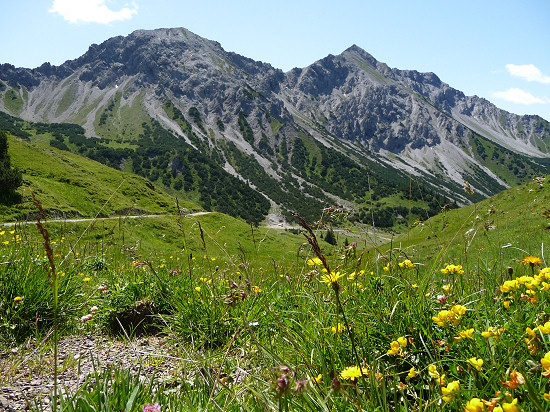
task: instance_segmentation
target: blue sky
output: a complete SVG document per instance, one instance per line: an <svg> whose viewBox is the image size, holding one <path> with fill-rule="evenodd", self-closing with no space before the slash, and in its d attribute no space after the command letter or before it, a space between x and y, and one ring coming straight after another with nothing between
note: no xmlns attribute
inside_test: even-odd
<svg viewBox="0 0 550 412"><path fill-rule="evenodd" d="M517 114L538 114L550 122L550 0L475 0L450 1L412 0L271 1L183 0L11 0L2 5L3 22L0 26L0 63L10 63L19 67L34 68L47 61L55 65L77 58L86 52L90 44L102 42L113 36L126 35L137 29L184 27L203 37L220 42L224 49L266 62L285 71L295 67L304 67L330 54L339 54L354 43L391 67L436 73L443 81L467 94L486 98L499 107Z"/></svg>

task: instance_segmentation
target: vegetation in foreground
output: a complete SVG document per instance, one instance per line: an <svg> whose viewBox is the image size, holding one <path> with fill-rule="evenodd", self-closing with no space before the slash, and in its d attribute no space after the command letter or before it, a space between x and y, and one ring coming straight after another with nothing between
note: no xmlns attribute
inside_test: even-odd
<svg viewBox="0 0 550 412"><path fill-rule="evenodd" d="M384 248L362 249L360 242L333 248L320 239L321 227L311 227L297 216L305 244L281 241L252 227L222 243L223 226L188 217L161 225L163 234L180 241L178 250L158 247L150 253L125 240L130 228L121 232L48 226L49 239L28 226L8 227L0 230L1 279L0 316L2 344L6 349L21 343L39 342L55 327L54 337L69 333L160 334L197 363L187 363L168 381L143 382L119 369L98 373L76 393L59 395L59 410L179 411L184 410L302 410L310 411L403 410L529 411L550 409L550 311L550 272L545 257L548 190L547 179L537 179L526 186L515 188L468 211L453 210L424 223ZM324 221L339 218L335 210L329 210ZM280 253L269 263L268 256L277 249ZM146 316L135 317L137 305ZM9 372L1 377L8 383Z"/></svg>

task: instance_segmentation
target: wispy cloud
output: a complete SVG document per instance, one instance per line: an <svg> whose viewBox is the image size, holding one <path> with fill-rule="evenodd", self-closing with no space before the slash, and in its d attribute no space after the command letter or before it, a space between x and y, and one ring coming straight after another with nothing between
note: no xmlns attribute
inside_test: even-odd
<svg viewBox="0 0 550 412"><path fill-rule="evenodd" d="M511 88L505 91L494 92L493 97L499 98L509 102L526 105L539 104L550 104L550 99L547 97L537 97L528 92L518 88Z"/></svg>
<svg viewBox="0 0 550 412"><path fill-rule="evenodd" d="M71 23L91 23L108 24L115 21L127 20L137 13L137 4L127 5L117 11L112 10L105 4L107 0L54 0L49 12L58 14Z"/></svg>
<svg viewBox="0 0 550 412"><path fill-rule="evenodd" d="M510 74L515 77L523 78L525 80L532 82L536 82L546 84L550 84L550 76L544 75L536 66L532 64L526 65L521 65L507 64L506 68Z"/></svg>

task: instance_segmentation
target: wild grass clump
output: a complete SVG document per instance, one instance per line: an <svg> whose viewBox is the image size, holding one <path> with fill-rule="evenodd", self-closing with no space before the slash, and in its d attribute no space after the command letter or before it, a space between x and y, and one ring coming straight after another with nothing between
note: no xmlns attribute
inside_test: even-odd
<svg viewBox="0 0 550 412"><path fill-rule="evenodd" d="M482 215L483 203L474 211L463 215L463 222L450 222L439 230L424 228L424 240L413 245L397 239L383 248L360 249L356 242L331 246L319 239L322 226L314 226L297 217L302 229L302 244L289 259L265 263L263 256L271 251L254 231L221 245L216 235L223 229L183 218L175 228L180 235L180 252L150 253L121 243L119 237L101 238L102 247L76 242L69 234L52 236L59 277L59 313L75 333L108 333L130 339L139 334L159 334L172 348L173 367L167 377L144 381L113 366L109 373L94 373L80 391L60 396L60 406L69 410L126 410L131 411L230 410L392 411L396 410L441 411L550 411L550 271L544 253L546 216L520 221L520 229L531 233L520 244L512 234L513 224L506 213ZM38 308L24 306L50 299L39 246L28 229L17 228L3 247L4 260L11 262L2 266L3 293L0 313L2 324L25 324L27 328L9 330L4 345L44 337L49 329L35 321ZM454 233L444 236L449 225L456 225ZM495 228L485 230L487 215ZM542 199L543 193L526 191L531 196Z"/></svg>

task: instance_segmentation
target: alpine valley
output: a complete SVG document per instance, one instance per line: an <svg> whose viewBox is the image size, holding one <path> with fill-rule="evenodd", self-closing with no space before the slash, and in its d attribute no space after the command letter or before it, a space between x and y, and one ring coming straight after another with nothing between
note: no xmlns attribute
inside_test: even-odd
<svg viewBox="0 0 550 412"><path fill-rule="evenodd" d="M269 65L224 50L219 43L204 39L182 28L139 31L92 45L84 55L56 67L46 63L35 69L17 68L7 63L0 66L0 129L22 139L45 144L84 156L113 168L143 176L150 187L199 204L203 209L223 212L258 224L268 217L281 221L293 210L307 219L317 219L325 206L336 205L352 209L356 220L381 227L393 227L438 213L443 208L469 204L550 171L550 123L537 116L519 116L502 110L480 97L468 96L441 81L435 74L389 68L355 45L336 56L330 55L306 67L285 73Z"/></svg>

